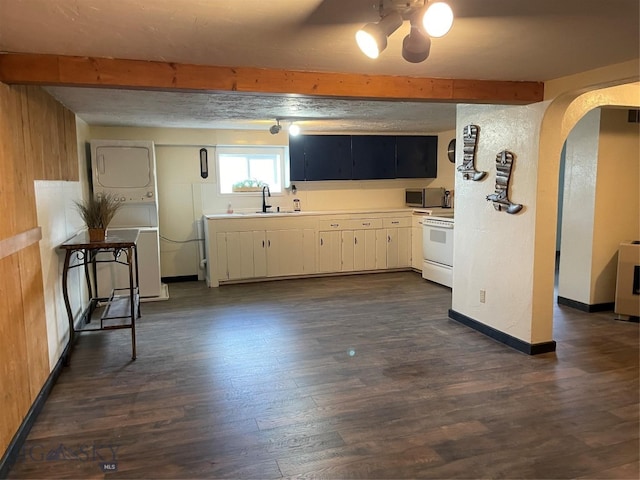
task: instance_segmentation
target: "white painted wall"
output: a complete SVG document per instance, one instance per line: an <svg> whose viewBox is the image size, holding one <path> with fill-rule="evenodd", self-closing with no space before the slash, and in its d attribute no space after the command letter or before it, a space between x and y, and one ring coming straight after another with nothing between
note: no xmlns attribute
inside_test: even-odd
<svg viewBox="0 0 640 480"><path fill-rule="evenodd" d="M533 340L531 324L532 314L533 245L536 204L536 188L539 128L548 102L524 106L460 105L457 110L458 139L457 164L462 164L463 127L472 123L480 127L475 169L489 172L483 181L463 180L459 173L455 178L456 201L456 226L454 232L454 266L452 304L453 310L526 342L537 343L551 340L551 329ZM497 211L485 197L495 191L496 155L505 148L515 154L515 165L512 171L509 192L511 201L525 205L520 213L513 215ZM480 289L486 290L486 303L480 303Z"/></svg>
<svg viewBox="0 0 640 480"><path fill-rule="evenodd" d="M195 240L201 237L199 222L202 214L226 213L229 201L235 211L254 211L262 206L260 194L231 198L219 195L215 167L215 145L273 145L288 149L288 136L284 131L277 135L272 135L266 131L147 128L91 127L90 134L92 139L136 139L153 140L156 145L161 246L161 271L163 277L191 275L197 274L201 277L199 243ZM447 160L446 151L449 140L455 136L455 130L440 134L438 146L438 179L427 179L314 182L294 182L299 192L294 195L289 191L271 197L270 205L286 210L292 210L294 197L300 199L303 210L339 210L404 207L404 189L408 187L441 186L451 189L454 183L454 165ZM199 161L199 151L202 146L209 149L209 177L205 179L200 178Z"/></svg>
<svg viewBox="0 0 640 480"><path fill-rule="evenodd" d="M596 182L597 174L599 136L600 126L600 109L594 109L583 117L572 130L566 141L563 214L558 285L558 295L589 305L592 262Z"/></svg>
<svg viewBox="0 0 640 480"><path fill-rule="evenodd" d="M615 301L615 292L617 268L617 255L619 244L623 241L640 239L640 124L627 122L627 109L618 109L604 108L601 114L596 193L592 261L590 293L590 304L610 303Z"/></svg>
<svg viewBox="0 0 640 480"><path fill-rule="evenodd" d="M598 109L588 112L572 130L567 140L567 170L565 178L565 212L563 216L561 255L558 290L557 295L589 305L615 302L618 245L623 241L639 239L640 198L638 193L640 174L640 137L638 124L627 123L627 109Z"/></svg>
<svg viewBox="0 0 640 480"><path fill-rule="evenodd" d="M74 200L80 200L88 191L88 179L80 182L48 181L35 181L36 204L38 223L42 230L42 238L40 245L44 290L46 322L49 351L49 361L50 369L54 368L68 341L69 327L67 314L62 296L62 271L64 254L57 250L57 246L85 227L74 206ZM77 318L88 304L88 295L82 267L70 271L68 282L70 302L72 306L73 314ZM82 173L86 170L86 152L84 145L88 132L88 126L81 119L76 119L78 142L78 167Z"/></svg>

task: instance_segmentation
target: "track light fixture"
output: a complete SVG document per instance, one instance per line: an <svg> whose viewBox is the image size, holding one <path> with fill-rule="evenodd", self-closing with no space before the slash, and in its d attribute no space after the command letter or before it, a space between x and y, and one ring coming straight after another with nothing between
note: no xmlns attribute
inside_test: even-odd
<svg viewBox="0 0 640 480"><path fill-rule="evenodd" d="M269 132L273 135L275 135L279 133L280 132L282 127L281 126L279 122L279 119L276 119L276 124L272 125L269 130Z"/></svg>
<svg viewBox="0 0 640 480"><path fill-rule="evenodd" d="M397 30L402 24L403 20L401 15L397 11L393 11L386 15L377 23L370 23L366 25L356 33L356 42L364 54L373 59L377 58L382 51L387 47L387 37Z"/></svg>
<svg viewBox="0 0 640 480"><path fill-rule="evenodd" d="M417 10L405 11L405 18L409 17L411 25L411 32L403 39L402 55L405 60L412 63L418 63L423 61L429 56L431 44L431 37L436 38L443 36L450 30L454 17L452 10L447 3L441 1L431 2L425 0L424 5ZM393 10L385 14L378 23L370 23L366 25L356 33L356 42L364 54L373 59L377 58L387 45L387 38L401 26L404 18L397 10ZM382 13L384 1L382 1L379 8Z"/></svg>
<svg viewBox="0 0 640 480"><path fill-rule="evenodd" d="M402 55L405 60L412 63L419 63L425 60L429 56L431 44L431 38L423 31L419 22L419 16L414 15L411 20L411 29L409 34L403 39Z"/></svg>

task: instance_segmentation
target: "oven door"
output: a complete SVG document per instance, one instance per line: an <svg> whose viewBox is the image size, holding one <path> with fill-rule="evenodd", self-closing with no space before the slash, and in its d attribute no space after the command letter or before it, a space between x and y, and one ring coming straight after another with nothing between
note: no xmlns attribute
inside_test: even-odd
<svg viewBox="0 0 640 480"><path fill-rule="evenodd" d="M424 260L452 267L453 265L453 231L454 223L449 219L436 219L432 217L425 217L423 220L423 250Z"/></svg>

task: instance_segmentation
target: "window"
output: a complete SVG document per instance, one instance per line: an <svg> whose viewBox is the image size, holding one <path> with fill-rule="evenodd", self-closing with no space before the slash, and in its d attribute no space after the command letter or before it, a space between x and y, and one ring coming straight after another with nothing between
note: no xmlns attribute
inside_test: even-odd
<svg viewBox="0 0 640 480"><path fill-rule="evenodd" d="M255 192L259 192L264 184L268 185L271 193L279 193L283 192L284 162L284 147L218 147L216 151L219 188L220 194L245 194Z"/></svg>

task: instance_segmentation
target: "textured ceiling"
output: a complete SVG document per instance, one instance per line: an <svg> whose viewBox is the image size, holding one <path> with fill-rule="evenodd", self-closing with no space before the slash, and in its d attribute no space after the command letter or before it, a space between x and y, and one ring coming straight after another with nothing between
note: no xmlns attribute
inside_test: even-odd
<svg viewBox="0 0 640 480"><path fill-rule="evenodd" d="M0 51L124 58L214 65L251 66L303 70L450 78L544 81L600 67L639 58L639 0L448 0L457 16L450 34L433 40L429 59L419 64L411 64L401 59L401 43L409 28L407 21L389 40L389 46L376 61L367 58L355 47L354 32L365 22L377 19L376 0L232 0L0 0ZM381 129L427 131L451 122L452 107L447 105L365 102L348 103L332 100L209 94L179 94L55 88L50 91L89 123L235 127L262 125L276 117L301 116L334 119L315 127L358 130L360 120Z"/></svg>

